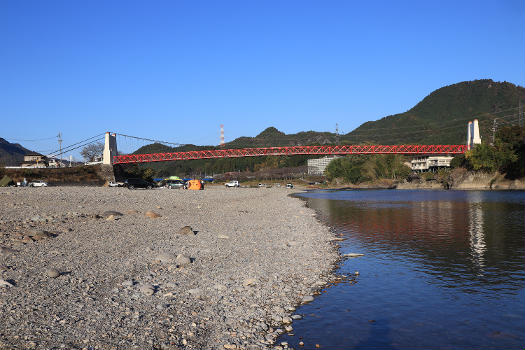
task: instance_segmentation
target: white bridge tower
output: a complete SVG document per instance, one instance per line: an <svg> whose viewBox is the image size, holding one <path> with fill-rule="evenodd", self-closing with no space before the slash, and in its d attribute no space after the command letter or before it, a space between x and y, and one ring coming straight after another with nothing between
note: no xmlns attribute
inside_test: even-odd
<svg viewBox="0 0 525 350"><path fill-rule="evenodd" d="M470 150L474 145L481 144L481 138L479 130L479 124L478 119L474 119L473 121L469 121L468 123L467 136L467 150Z"/></svg>
<svg viewBox="0 0 525 350"><path fill-rule="evenodd" d="M113 157L117 155L117 149L116 134L114 133L106 132L105 135L105 139L103 155L103 164L105 164L112 165L113 161Z"/></svg>

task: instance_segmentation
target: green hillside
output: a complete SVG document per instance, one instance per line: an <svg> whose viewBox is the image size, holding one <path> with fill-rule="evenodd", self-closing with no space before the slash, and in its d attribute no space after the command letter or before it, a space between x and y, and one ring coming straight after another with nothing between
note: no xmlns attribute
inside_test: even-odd
<svg viewBox="0 0 525 350"><path fill-rule="evenodd" d="M385 117L379 120L365 123L341 138L347 143L355 143L368 142L380 144L399 144L403 143L420 144L462 144L466 142L466 135L467 123L475 118L479 120L482 139L487 140L491 137L493 121L496 117L499 127L511 123L518 123L519 102L525 107L525 88L506 82L501 83L490 80L477 80L455 84L438 89L426 97L414 107L406 112Z"/></svg>
<svg viewBox="0 0 525 350"><path fill-rule="evenodd" d="M286 134L278 130L274 127L269 127L255 137L240 137L226 144L227 148L263 147L280 146L296 146L318 144L322 145L327 144L333 144L335 141L335 134L328 132L317 132L313 131L301 132L294 134Z"/></svg>

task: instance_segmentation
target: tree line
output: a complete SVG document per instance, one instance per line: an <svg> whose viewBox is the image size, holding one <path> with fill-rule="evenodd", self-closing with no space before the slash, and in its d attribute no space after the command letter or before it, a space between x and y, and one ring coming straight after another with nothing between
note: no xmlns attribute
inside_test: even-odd
<svg viewBox="0 0 525 350"><path fill-rule="evenodd" d="M486 143L477 145L464 154L458 155L452 160L450 169L440 169L438 173L434 175L430 173L421 175L426 179L434 177L438 178L447 178L455 168L463 168L467 170L491 173L499 172L509 179L525 178L525 158L524 129L516 126L503 127L495 134L494 143L490 144ZM349 183L356 184L383 179L400 180L408 179L413 175L408 163L409 157L401 155L353 155L333 160L326 168L325 175L330 182L340 178Z"/></svg>

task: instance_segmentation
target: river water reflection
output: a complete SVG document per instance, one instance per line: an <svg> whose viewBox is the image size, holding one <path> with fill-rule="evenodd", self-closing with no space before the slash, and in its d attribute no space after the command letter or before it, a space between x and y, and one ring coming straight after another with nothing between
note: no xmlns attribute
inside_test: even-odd
<svg viewBox="0 0 525 350"><path fill-rule="evenodd" d="M319 217L347 239L341 243L341 253L364 253L363 257L348 259L341 263L338 273L351 274L360 271L355 284L339 284L326 289L315 301L298 309L306 317L293 323L295 336L283 335L279 341L286 341L297 350L299 341L303 341L305 349L315 348L315 344L331 349L523 349L525 345L525 241L524 236L525 192L437 191L366 190L362 191L319 191L300 194L310 206L318 211Z"/></svg>

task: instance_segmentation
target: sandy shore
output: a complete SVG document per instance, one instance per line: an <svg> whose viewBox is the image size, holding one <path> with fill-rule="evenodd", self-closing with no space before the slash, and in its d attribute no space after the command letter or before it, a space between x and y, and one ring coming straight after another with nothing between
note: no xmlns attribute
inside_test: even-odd
<svg viewBox="0 0 525 350"><path fill-rule="evenodd" d="M80 187L51 187L47 188L0 188L0 342L0 348L75 349L258 349L270 347L279 333L294 330L291 321L295 308L331 279L331 270L338 256L329 229L315 219L313 211L305 207L301 200L286 196L292 191L280 188L243 189L239 188L207 187L205 191L155 189L130 191L124 188ZM160 215L156 218L146 217L147 210ZM178 231L187 224L191 230Z"/></svg>

